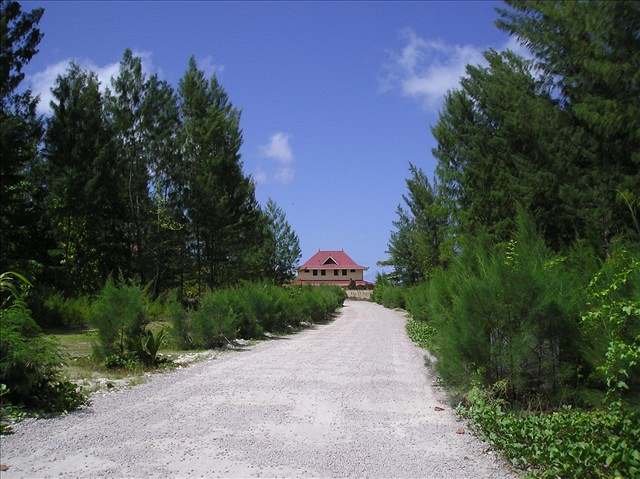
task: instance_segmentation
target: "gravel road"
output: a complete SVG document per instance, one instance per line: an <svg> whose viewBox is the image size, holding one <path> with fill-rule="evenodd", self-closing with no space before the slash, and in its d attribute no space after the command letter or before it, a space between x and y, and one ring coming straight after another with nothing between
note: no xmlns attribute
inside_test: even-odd
<svg viewBox="0 0 640 479"><path fill-rule="evenodd" d="M403 315L369 302L347 301L337 320L279 339L262 342L248 350L232 353L169 373L154 375L148 382L125 390L95 395L89 407L65 417L46 420L29 420L17 425L15 434L1 438L1 462L10 466L2 477L231 477L388 477L497 478L516 477L503 462L473 435L455 433L462 426L433 385L433 379L423 364L423 355L406 337ZM439 404L445 411L433 409Z"/></svg>

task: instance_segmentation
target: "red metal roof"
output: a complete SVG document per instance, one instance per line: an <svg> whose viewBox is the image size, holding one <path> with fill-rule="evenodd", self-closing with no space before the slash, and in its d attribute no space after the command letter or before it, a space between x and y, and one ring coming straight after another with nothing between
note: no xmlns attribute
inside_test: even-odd
<svg viewBox="0 0 640 479"><path fill-rule="evenodd" d="M312 269L310 268L319 269L367 269L366 267L359 265L346 253L342 250L338 251L319 251L315 254L301 266L297 269ZM333 264L330 259L336 262ZM330 264L325 264L328 260Z"/></svg>

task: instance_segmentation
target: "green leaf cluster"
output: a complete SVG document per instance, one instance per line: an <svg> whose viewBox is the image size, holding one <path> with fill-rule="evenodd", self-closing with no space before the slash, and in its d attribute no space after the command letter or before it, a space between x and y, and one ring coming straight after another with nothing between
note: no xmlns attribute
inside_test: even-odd
<svg viewBox="0 0 640 479"><path fill-rule="evenodd" d="M469 391L466 404L458 408L461 414L471 419L484 438L503 452L515 466L527 469L533 477L546 478L631 478L640 475L640 415L632 410L622 409L619 404L605 409L586 411L568 407L552 412L516 412L508 410L502 400L496 398L493 392L475 386Z"/></svg>

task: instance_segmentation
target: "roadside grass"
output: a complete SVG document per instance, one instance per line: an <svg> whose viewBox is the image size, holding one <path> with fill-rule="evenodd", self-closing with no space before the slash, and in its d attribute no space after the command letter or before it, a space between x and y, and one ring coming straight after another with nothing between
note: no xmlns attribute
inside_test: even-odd
<svg viewBox="0 0 640 479"><path fill-rule="evenodd" d="M46 331L44 336L54 340L58 345L63 355L66 360L62 368L66 377L73 382L80 385L91 392L105 387L109 388L116 384L134 385L142 382L145 372L170 369L175 366L170 361L158 367L146 368L138 362L127 368L107 368L102 361L93 356L93 344L98 341L97 331L93 329L67 331L54 329ZM172 360L185 353L193 353L193 350L188 351L178 348L170 337L160 349L162 355ZM159 331L163 328L168 330L169 326L166 322L156 321L149 325L150 329L155 332Z"/></svg>
<svg viewBox="0 0 640 479"><path fill-rule="evenodd" d="M167 335L166 339L160 350L162 356L171 360L156 367L146 368L139 362L127 368L106 368L104 362L93 356L93 344L98 341L97 329L67 330L57 328L45 330L43 336L56 342L65 360L62 369L65 376L71 381L79 385L87 392L93 392L118 386L132 386L143 382L145 373L166 371L178 367L189 365L212 356L208 353L220 353L220 348L209 349L205 348L181 348L172 335ZM299 327L291 328L285 332L281 332L276 335L267 333L258 339L238 340L234 350L252 346L261 341L273 340L292 335L314 325L310 323L303 323ZM148 324L148 329L156 333L163 329L169 331L171 327L168 321L157 320ZM184 358L189 359L182 362L178 358Z"/></svg>

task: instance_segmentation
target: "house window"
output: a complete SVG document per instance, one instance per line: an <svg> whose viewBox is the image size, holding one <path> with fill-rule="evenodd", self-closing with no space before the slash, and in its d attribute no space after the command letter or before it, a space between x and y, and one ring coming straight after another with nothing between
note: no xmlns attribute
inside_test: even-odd
<svg viewBox="0 0 640 479"><path fill-rule="evenodd" d="M312 272L313 276L317 276L318 274L318 270L316 269L315 268Z"/></svg>
<svg viewBox="0 0 640 479"><path fill-rule="evenodd" d="M342 275L345 276L347 275L347 270L345 269L342 270Z"/></svg>
<svg viewBox="0 0 640 479"><path fill-rule="evenodd" d="M307 273L309 272L309 269L305 269L304 272Z"/></svg>
<svg viewBox="0 0 640 479"><path fill-rule="evenodd" d="M354 273L356 270L355 269L351 269L350 272Z"/></svg>
<svg viewBox="0 0 640 479"><path fill-rule="evenodd" d="M334 270L334 276L338 276L339 272L338 270Z"/></svg>
<svg viewBox="0 0 640 479"><path fill-rule="evenodd" d="M324 270L321 270L321 276L325 276L326 274L326 270L322 269Z"/></svg>

